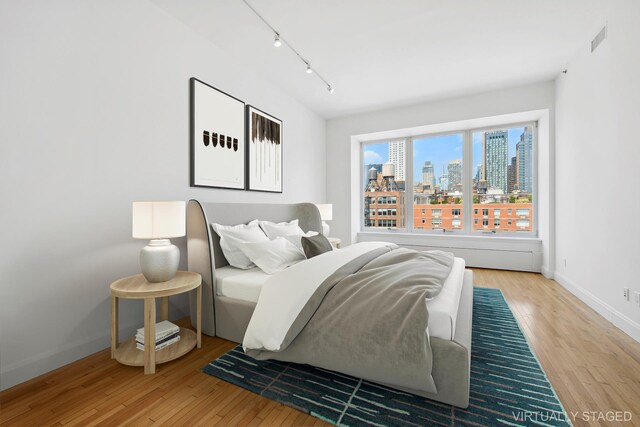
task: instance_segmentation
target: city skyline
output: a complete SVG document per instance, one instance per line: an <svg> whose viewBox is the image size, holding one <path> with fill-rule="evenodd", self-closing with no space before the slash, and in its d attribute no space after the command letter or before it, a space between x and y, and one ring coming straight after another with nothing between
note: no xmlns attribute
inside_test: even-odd
<svg viewBox="0 0 640 427"><path fill-rule="evenodd" d="M414 184L423 181L423 168L426 161L430 161L433 167L435 182L439 184L443 176L448 177L448 164L454 160L463 160L463 134L450 134L444 135L414 139L413 178ZM383 164L389 162L389 142L366 144L364 151L364 165L375 164ZM507 131L507 162L510 163L512 157L517 157L516 144L521 141L521 136L525 131L524 125L523 127L501 128ZM478 166L482 166L483 158L483 135L485 131L472 133L473 164L474 178Z"/></svg>

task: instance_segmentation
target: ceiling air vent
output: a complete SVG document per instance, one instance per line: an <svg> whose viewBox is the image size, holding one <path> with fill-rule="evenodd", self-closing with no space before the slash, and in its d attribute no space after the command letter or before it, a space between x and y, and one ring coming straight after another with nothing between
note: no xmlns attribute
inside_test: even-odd
<svg viewBox="0 0 640 427"><path fill-rule="evenodd" d="M600 31L594 38L591 43L591 52L594 52L599 45L605 40L607 33L607 28L605 25Z"/></svg>

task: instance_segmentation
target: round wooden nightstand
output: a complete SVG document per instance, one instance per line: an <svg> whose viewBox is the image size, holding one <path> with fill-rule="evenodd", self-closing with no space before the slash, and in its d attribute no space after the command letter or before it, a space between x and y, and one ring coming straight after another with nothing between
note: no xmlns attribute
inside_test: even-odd
<svg viewBox="0 0 640 427"><path fill-rule="evenodd" d="M142 274L128 277L113 282L110 287L111 291L112 320L111 327L112 336L111 341L111 358L123 364L133 366L144 366L144 374L155 374L155 365L173 360L187 353L196 346L201 348L201 277L198 273L179 271L173 279L165 282L153 283L147 282ZM169 308L168 297L192 290L197 288L197 331L180 327L180 341L156 352L155 347L155 332L156 316L155 299L161 297L160 320L168 320ZM135 335L118 346L118 298L133 299L144 299L144 328L145 334L144 341L145 351L137 350Z"/></svg>

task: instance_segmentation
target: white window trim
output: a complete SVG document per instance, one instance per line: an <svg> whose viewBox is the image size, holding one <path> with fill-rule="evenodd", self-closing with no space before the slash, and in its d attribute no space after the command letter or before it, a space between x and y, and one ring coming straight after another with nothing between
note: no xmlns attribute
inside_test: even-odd
<svg viewBox="0 0 640 427"><path fill-rule="evenodd" d="M507 123L538 121L537 151L538 203L537 212L539 220L537 227L538 238L496 236L491 238L447 234L433 235L369 232L361 232L362 210L362 175L361 141L390 139L401 135L397 130L383 130L378 126L389 121L380 121L372 124L363 122L354 127L349 141L331 141L332 144L348 143L350 148L348 161L350 174L348 198L334 200L338 210L344 209L346 224L337 219L334 229L343 235L343 243L378 240L382 240L422 250L432 248L448 250L465 259L470 267L501 268L539 272L551 279L555 270L555 158L554 154L555 140L553 111L543 101L538 109L515 108L518 112L506 112L498 105L483 110L495 111L495 115L476 116L470 119L468 113L452 111L443 116L450 118L429 125L429 116L417 119L412 116L396 120L397 129L410 130L411 135L451 131L463 128L476 128L484 126L496 126ZM514 251L531 254L532 258L520 258L517 262L510 254ZM504 257L498 254L510 255Z"/></svg>
<svg viewBox="0 0 640 427"><path fill-rule="evenodd" d="M479 236L487 238L523 238L538 239L538 148L539 144L538 135L538 119L521 121L500 123L483 126L475 126L444 131L413 134L411 129L393 131L397 134L393 138L359 139L359 170L364 171L364 146L372 144L381 144L401 141L405 141L405 228L364 227L364 173L360 173L360 188L359 192L360 206L360 226L358 232L393 233L405 233L429 235L442 234L466 236ZM532 126L534 135L533 164L534 175L533 180L532 207L533 221L531 221L532 232L516 231L498 233L492 230L473 230L473 212L474 208L472 191L473 185L473 133L501 129L523 127ZM413 184L413 140L456 134L461 134L463 138L463 184L462 229L414 229L414 222L413 201L414 197ZM410 186L407 177L411 178ZM408 135L396 136L404 133Z"/></svg>

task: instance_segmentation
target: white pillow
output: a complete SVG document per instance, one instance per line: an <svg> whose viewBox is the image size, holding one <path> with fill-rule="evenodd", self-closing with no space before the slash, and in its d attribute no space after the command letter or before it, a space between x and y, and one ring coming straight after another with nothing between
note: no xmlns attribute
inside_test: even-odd
<svg viewBox="0 0 640 427"><path fill-rule="evenodd" d="M303 250L301 239L303 237L311 237L319 234L318 232L314 231L310 231L308 232L303 234L295 235L288 235L283 237L292 243L298 248L301 250Z"/></svg>
<svg viewBox="0 0 640 427"><path fill-rule="evenodd" d="M258 220L252 220L248 225L242 224L233 226L229 226L213 223L210 225L220 237L220 245L225 257L231 266L242 269L248 269L255 266L253 262L240 250L239 245L243 242L257 242L270 241L259 226Z"/></svg>
<svg viewBox="0 0 640 427"><path fill-rule="evenodd" d="M306 259L305 254L289 241L282 237L276 237L275 239L261 242L244 242L239 245L241 251L254 263L267 274L274 274L298 262Z"/></svg>
<svg viewBox="0 0 640 427"><path fill-rule="evenodd" d="M269 239L274 239L277 237L282 237L290 235L300 235L304 234L303 230L298 226L299 220L295 219L289 222L275 223L268 221L259 221L260 226Z"/></svg>

